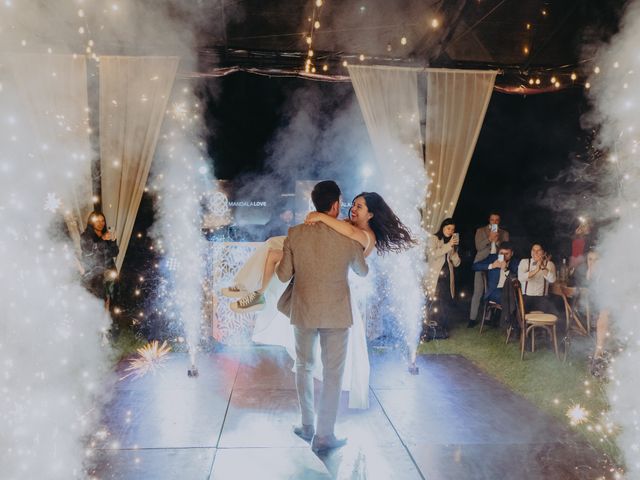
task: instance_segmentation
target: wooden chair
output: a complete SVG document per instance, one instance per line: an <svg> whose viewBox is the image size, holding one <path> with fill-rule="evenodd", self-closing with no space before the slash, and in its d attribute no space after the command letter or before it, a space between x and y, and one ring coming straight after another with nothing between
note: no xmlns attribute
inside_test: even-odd
<svg viewBox="0 0 640 480"><path fill-rule="evenodd" d="M501 305L491 301L484 299L487 292L487 286L488 288L487 280L487 276L486 272L481 272L483 281L483 306L482 317L480 325L479 334L483 334L482 333L485 321L487 314L491 317L495 312L502 309Z"/></svg>
<svg viewBox="0 0 640 480"><path fill-rule="evenodd" d="M525 346L527 337L531 334L531 350L535 353L535 329L540 328L546 331L553 343L556 358L559 360L556 326L559 318L555 315L538 311L526 313L525 309L523 296L520 288L517 284L514 287L516 291L518 320L520 325L521 361L524 357Z"/></svg>

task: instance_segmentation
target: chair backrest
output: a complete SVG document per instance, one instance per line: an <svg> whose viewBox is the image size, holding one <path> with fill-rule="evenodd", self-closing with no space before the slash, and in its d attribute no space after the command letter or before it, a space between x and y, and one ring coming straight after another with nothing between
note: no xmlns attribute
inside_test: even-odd
<svg viewBox="0 0 640 480"><path fill-rule="evenodd" d="M516 307L518 317L518 321L522 329L525 324L525 318L526 314L524 305L524 301L520 283L518 280L514 280L512 283L516 297Z"/></svg>

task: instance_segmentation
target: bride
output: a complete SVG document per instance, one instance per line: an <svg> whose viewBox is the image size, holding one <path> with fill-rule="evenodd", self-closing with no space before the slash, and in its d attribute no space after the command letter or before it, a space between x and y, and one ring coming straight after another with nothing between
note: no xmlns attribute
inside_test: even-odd
<svg viewBox="0 0 640 480"><path fill-rule="evenodd" d="M287 318L277 310L276 303L286 286L274 276L276 266L282 257L282 249L285 236L269 238L252 256L236 275L233 286L221 289L223 294L230 297L242 297L230 307L235 312L259 312L256 319L252 340L257 343L284 346L291 357L296 358L293 330ZM376 248L379 255L405 250L415 244L408 229L398 218L380 195L374 192L363 192L354 198L349 213L350 219L339 220L321 212L310 212L304 222L310 224L321 222L343 235L356 241L363 246L365 258ZM363 279L351 274L353 324L350 335L342 388L350 391L349 408L368 408L368 392L369 366L364 319L358 304L365 301ZM315 377L322 378L320 368Z"/></svg>

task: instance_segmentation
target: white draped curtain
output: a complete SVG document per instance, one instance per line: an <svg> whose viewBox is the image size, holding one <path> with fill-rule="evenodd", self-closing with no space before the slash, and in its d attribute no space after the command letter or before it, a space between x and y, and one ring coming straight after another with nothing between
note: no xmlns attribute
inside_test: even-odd
<svg viewBox="0 0 640 480"><path fill-rule="evenodd" d="M442 220L453 215L484 118L495 82L496 72L440 69L427 69L426 111L426 167L431 183L427 197L424 222L424 227L431 232L437 230Z"/></svg>
<svg viewBox="0 0 640 480"><path fill-rule="evenodd" d="M415 163L408 151L411 146L422 159L422 148L417 148L424 140L425 158L421 160L429 185L422 224L427 231L433 233L445 217L452 215L456 205L487 109L495 81L496 71L459 70L378 66L349 66L349 71L379 165L386 180L399 179L404 175L403 170L415 168ZM397 148L404 148L403 160L391 170L385 171L389 162L398 160ZM420 125L420 108L423 101L426 105L426 125L423 132ZM426 99L422 98L418 84L422 80L426 80ZM405 196L416 194L416 187L410 186L407 192L397 192ZM407 185L401 182L397 189L407 189Z"/></svg>
<svg viewBox="0 0 640 480"><path fill-rule="evenodd" d="M78 252L80 247L79 235L84 229L87 218L93 207L92 196L91 165L92 156L89 135L87 79L85 56L44 54L21 54L7 56L7 65L14 77L22 109L20 115L28 119L32 132L34 171L44 163L60 165L54 172L59 178L46 178L52 187L51 194L62 200L61 208ZM61 191L53 190L63 186Z"/></svg>
<svg viewBox="0 0 640 480"><path fill-rule="evenodd" d="M493 88L496 72L426 69L380 66L349 66L349 72L377 160L380 180L379 187L385 198L401 219L421 241L422 246L384 260L384 268L394 291L402 292L402 298L391 297L398 318L405 324L409 346L413 346L410 340L417 339L423 315L424 293L422 287L426 232L434 233L445 216L451 215L455 208ZM425 111L425 130L421 126L421 111ZM419 86L426 84L426 100Z"/></svg>
<svg viewBox="0 0 640 480"><path fill-rule="evenodd" d="M116 234L120 250L116 263L118 270L122 265L155 151L159 134L174 81L179 61L179 57L139 57L101 56L100 67L100 152L102 207L108 224Z"/></svg>
<svg viewBox="0 0 640 480"><path fill-rule="evenodd" d="M401 220L409 227L418 240L423 240L420 213L426 193L426 176L423 162L418 77L420 69L399 69L391 67L349 66L349 72L373 147L377 163L378 190ZM420 332L424 297L421 287L421 279L423 275L424 248L414 248L397 255L389 255L379 259L388 286L403 295L392 295L390 299L399 321L403 322L407 335L408 345L413 350ZM372 338L382 333L382 318L368 319L367 335Z"/></svg>

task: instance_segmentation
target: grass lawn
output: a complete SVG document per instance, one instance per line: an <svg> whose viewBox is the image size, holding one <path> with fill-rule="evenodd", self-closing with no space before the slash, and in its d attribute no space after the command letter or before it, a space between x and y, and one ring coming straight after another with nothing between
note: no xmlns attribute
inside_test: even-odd
<svg viewBox="0 0 640 480"><path fill-rule="evenodd" d="M489 327L484 329L480 336L478 327L471 329L460 326L451 330L451 338L444 340L435 340L420 345L419 353L428 354L459 354L469 359L482 369L499 380L512 390L526 398L543 410L553 415L583 436L594 447L605 454L616 464L621 464L620 454L611 435L606 433L605 420L603 414L608 408L605 390L606 385L589 374L587 356L593 347L593 341L589 338L574 337L566 363L557 360L545 341L536 342L536 353L525 352L524 362L520 360L519 342L512 340L509 344L505 344L506 337L502 330ZM567 413L569 409L578 404L589 413L585 421L578 425L572 425Z"/></svg>
<svg viewBox="0 0 640 480"><path fill-rule="evenodd" d="M135 353L137 349L147 344L147 340L143 338L138 338L132 329L127 327L120 329L115 337L112 341L112 347L113 351L112 360L115 365L117 363L124 358Z"/></svg>

